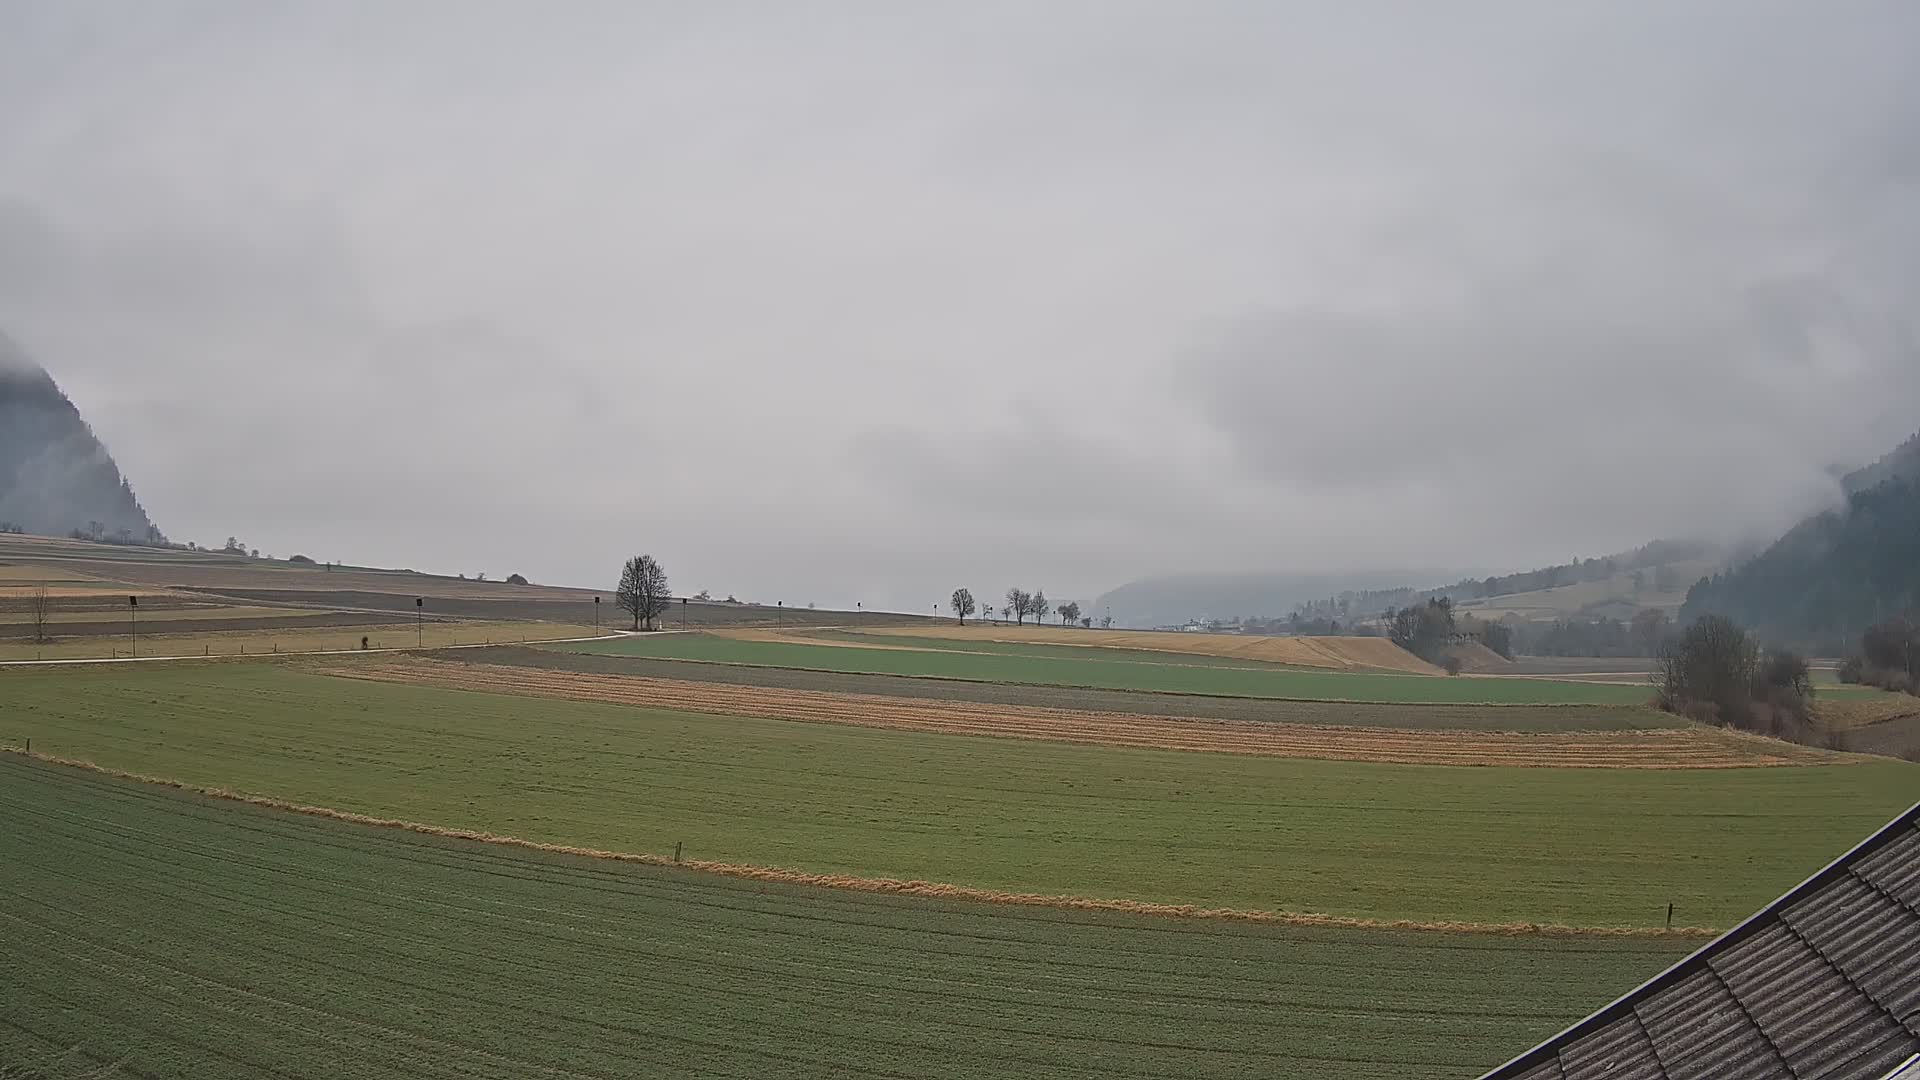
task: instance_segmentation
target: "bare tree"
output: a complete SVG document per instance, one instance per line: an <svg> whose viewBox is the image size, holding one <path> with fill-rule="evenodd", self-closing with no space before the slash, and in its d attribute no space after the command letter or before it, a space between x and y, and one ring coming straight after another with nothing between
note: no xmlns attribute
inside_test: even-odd
<svg viewBox="0 0 1920 1080"><path fill-rule="evenodd" d="M1051 609L1043 590L1036 590L1030 598L1028 611L1035 619L1037 624L1042 622Z"/></svg>
<svg viewBox="0 0 1920 1080"><path fill-rule="evenodd" d="M631 615L634 629L639 630L644 620L646 629L653 630L653 620L667 610L670 599L667 576L659 563L650 554L633 556L625 563L620 581L616 591L616 604Z"/></svg>
<svg viewBox="0 0 1920 1080"><path fill-rule="evenodd" d="M950 602L952 608L958 616L960 624L964 626L966 617L975 613L978 607L974 598L969 589L963 587L955 590L952 595Z"/></svg>
<svg viewBox="0 0 1920 1080"><path fill-rule="evenodd" d="M1063 625L1068 625L1079 621L1081 610L1077 602L1070 602L1060 606L1057 611Z"/></svg>
<svg viewBox="0 0 1920 1080"><path fill-rule="evenodd" d="M46 585L42 582L29 599L29 612L35 643L45 643L48 639L48 627L51 611L51 602Z"/></svg>
<svg viewBox="0 0 1920 1080"><path fill-rule="evenodd" d="M1003 611L1014 616L1018 625L1024 622L1024 618L1031 610L1032 595L1018 587L1012 587L1006 592L1007 608Z"/></svg>

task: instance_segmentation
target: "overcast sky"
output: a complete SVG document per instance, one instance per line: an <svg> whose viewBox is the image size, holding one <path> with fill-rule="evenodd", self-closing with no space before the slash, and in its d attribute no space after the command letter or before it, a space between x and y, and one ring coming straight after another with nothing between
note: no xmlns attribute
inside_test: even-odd
<svg viewBox="0 0 1920 1080"><path fill-rule="evenodd" d="M163 530L205 543L235 534L269 552L608 585L624 554L654 552L679 586L760 599L925 609L959 583L996 594L1015 581L1083 600L1135 576L1183 571L1509 570L1630 547L1656 536L1771 531L1832 495L1826 468L1871 459L1920 427L1920 4L1909 2L1120 3L514 3L0 0L0 326L54 373L105 438Z"/></svg>

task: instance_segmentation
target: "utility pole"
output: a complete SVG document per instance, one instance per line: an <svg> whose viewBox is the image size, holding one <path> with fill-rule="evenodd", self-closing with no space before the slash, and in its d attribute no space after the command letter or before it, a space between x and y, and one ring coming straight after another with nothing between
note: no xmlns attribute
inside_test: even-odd
<svg viewBox="0 0 1920 1080"><path fill-rule="evenodd" d="M416 597L416 617L417 647L423 646L423 617L424 597Z"/></svg>
<svg viewBox="0 0 1920 1080"><path fill-rule="evenodd" d="M777 601L776 620L776 625L777 629L783 627L784 600Z"/></svg>
<svg viewBox="0 0 1920 1080"><path fill-rule="evenodd" d="M137 616L138 600L137 595L128 595L132 637L132 657L138 658Z"/></svg>
<svg viewBox="0 0 1920 1080"><path fill-rule="evenodd" d="M857 625L859 629L864 629L864 615L863 602L857 600L856 604L857 610Z"/></svg>
<svg viewBox="0 0 1920 1080"><path fill-rule="evenodd" d="M593 599L594 607L595 629L596 637L600 632L600 606L602 598L597 595Z"/></svg>

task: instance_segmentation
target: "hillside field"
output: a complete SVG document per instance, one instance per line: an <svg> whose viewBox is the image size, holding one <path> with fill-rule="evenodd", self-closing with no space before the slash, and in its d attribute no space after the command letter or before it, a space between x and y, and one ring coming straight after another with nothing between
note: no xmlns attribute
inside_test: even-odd
<svg viewBox="0 0 1920 1080"><path fill-rule="evenodd" d="M9 1002L0 1061L33 1074L174 1077L609 1077L651 1074L727 1077L1212 1077L1280 1075L1320 1080L1385 1080L1410 1075L1467 1078L1674 960L1689 944L1664 939L1577 940L1268 926L934 901L783 885L470 842L258 809L0 754L0 896L9 962L0 966L0 998Z"/></svg>
<svg viewBox="0 0 1920 1080"><path fill-rule="evenodd" d="M1166 658L1167 654L1190 659L1221 658L1330 670L1389 671L1411 674L1440 674L1438 669L1381 637L1286 637L1228 634L1143 631L1092 630L1068 626L1016 625L976 622L963 627L950 622L884 629L884 634L907 638L935 638L939 641L919 643L944 648L1041 645L1061 649L1095 650L1101 654L1136 652Z"/></svg>
<svg viewBox="0 0 1920 1080"><path fill-rule="evenodd" d="M684 842L689 857L847 875L943 881L1000 890L1391 919L1658 926L1670 901L1683 925L1729 926L1910 803L1920 772L1907 763L1840 757L1831 765L1671 771L1393 765L1078 745L701 714L357 681L270 664L217 663L0 673L0 741L124 770L369 814L618 851L665 853Z"/></svg>
<svg viewBox="0 0 1920 1080"><path fill-rule="evenodd" d="M1148 662L1131 653L1120 659L1104 659L1096 649L1087 649L1084 656L1037 655L938 650L938 639L926 638L917 649L867 647L709 634L663 634L557 646L562 650L602 655L635 656L884 675L895 675L1122 690L1311 700L1477 704L1642 704L1651 696L1647 687L1524 679L1433 676L1184 664L1174 657Z"/></svg>

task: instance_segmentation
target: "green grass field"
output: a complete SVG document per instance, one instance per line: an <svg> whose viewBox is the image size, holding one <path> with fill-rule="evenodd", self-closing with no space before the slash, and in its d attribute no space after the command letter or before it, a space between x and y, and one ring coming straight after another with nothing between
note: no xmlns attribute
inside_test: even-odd
<svg viewBox="0 0 1920 1080"><path fill-rule="evenodd" d="M1276 667L1228 667L1187 664L1184 657L1166 653L1164 662L977 652L912 651L737 639L699 634L666 634L555 646L568 651L860 673L1125 690L1293 699L1415 703L1512 704L1641 704L1651 696L1646 686L1567 682L1310 671ZM938 639L914 639L924 645L942 644Z"/></svg>
<svg viewBox="0 0 1920 1080"><path fill-rule="evenodd" d="M1669 729L1689 726L1685 719L1645 706L1599 705L1479 705L1311 701L1126 691L821 671L568 652L532 647L504 646L433 654L438 659L534 668L539 670L659 678L743 686L1165 716L1354 727L1482 731L1549 732Z"/></svg>
<svg viewBox="0 0 1920 1080"><path fill-rule="evenodd" d="M0 968L0 1073L55 1077L101 1074L173 1078L508 1077L1301 1077L1311 1080L1475 1076L1679 957L1684 944L1302 929L941 902L767 884L365 827L212 800L0 754L0 931L8 960Z"/></svg>
<svg viewBox="0 0 1920 1080"><path fill-rule="evenodd" d="M1577 770L1392 766L1067 745L687 714L352 681L262 664L217 664L0 674L0 741L118 768L359 812L613 850L664 853L683 841L690 857L875 877L919 878L1007 890L1397 919L1658 926L1673 901L1680 924L1730 926L1910 804L1920 786L1920 768L1900 762L1710 771Z"/></svg>
<svg viewBox="0 0 1920 1080"><path fill-rule="evenodd" d="M799 637L848 643L900 647L921 650L935 650L1088 662L1125 662L1272 671L1317 670L1241 657L1215 656L1198 653L1176 653L1160 650L1111 646L1062 645L1022 641L999 641L976 638L951 638L833 628L807 631Z"/></svg>

